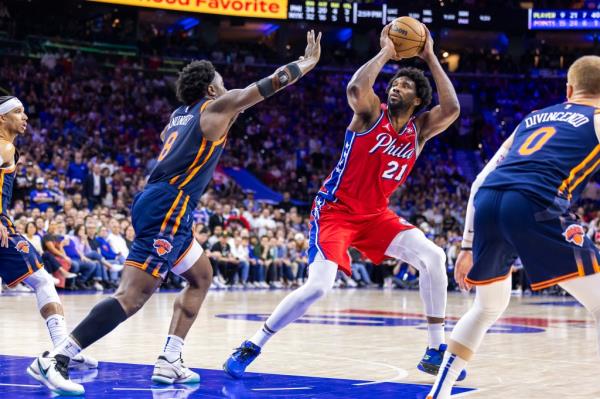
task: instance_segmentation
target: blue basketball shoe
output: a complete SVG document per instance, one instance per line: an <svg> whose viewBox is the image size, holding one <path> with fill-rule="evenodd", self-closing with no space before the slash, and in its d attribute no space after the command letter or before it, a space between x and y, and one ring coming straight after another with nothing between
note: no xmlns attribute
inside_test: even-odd
<svg viewBox="0 0 600 399"><path fill-rule="evenodd" d="M261 352L261 348L250 341L244 341L240 347L236 348L234 352L223 365L223 370L230 376L237 379L242 377L246 369L250 364Z"/></svg>
<svg viewBox="0 0 600 399"><path fill-rule="evenodd" d="M426 352L422 359L417 367L419 370L432 375L437 375L440 367L443 361L444 354L447 348L447 344L441 344L439 349L427 348ZM466 370L462 370L456 381L461 381L465 379L467 374Z"/></svg>

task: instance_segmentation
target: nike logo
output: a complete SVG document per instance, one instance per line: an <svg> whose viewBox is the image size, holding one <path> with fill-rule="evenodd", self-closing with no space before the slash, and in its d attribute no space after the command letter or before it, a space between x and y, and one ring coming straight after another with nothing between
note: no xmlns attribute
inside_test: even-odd
<svg viewBox="0 0 600 399"><path fill-rule="evenodd" d="M50 368L50 366L48 366L48 367L44 369L38 359L38 367L42 373L43 376L46 377L47 373Z"/></svg>

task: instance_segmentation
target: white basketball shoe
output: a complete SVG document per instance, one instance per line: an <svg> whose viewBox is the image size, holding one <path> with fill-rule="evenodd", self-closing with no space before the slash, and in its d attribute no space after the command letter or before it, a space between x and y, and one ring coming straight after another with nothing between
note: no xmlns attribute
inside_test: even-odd
<svg viewBox="0 0 600 399"><path fill-rule="evenodd" d="M32 377L46 386L53 392L59 395L74 396L84 395L85 391L83 386L73 382L69 379L68 368L69 358L62 355L57 355L54 357L48 357L48 352L45 352L43 355L35 359L27 369L27 373Z"/></svg>
<svg viewBox="0 0 600 399"><path fill-rule="evenodd" d="M200 376L196 373L185 366L181 357L181 355L176 359L171 362L164 356L162 355L157 358L151 380L155 383L162 384L192 384L200 382Z"/></svg>

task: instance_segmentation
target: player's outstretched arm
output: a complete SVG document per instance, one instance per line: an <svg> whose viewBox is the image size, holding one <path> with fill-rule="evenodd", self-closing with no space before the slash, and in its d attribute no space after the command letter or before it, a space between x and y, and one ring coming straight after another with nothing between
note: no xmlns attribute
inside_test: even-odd
<svg viewBox="0 0 600 399"><path fill-rule="evenodd" d="M439 105L435 106L431 110L420 115L417 119L417 124L419 127L419 138L421 145L429 139L442 132L456 120L460 113L460 105L455 91L451 81L444 71L433 50L433 41L429 30L425 27L428 36L423 50L419 55L428 65L436 85L439 99Z"/></svg>
<svg viewBox="0 0 600 399"><path fill-rule="evenodd" d="M321 33L317 34L312 30L307 33L307 44L304 55L298 60L278 68L274 73L254 83L243 89L232 89L208 105L201 119L201 126L204 133L216 136L208 139L217 139L223 136L228 129L231 122L239 113L272 96L276 93L296 82L314 68L320 59L321 51L320 41Z"/></svg>
<svg viewBox="0 0 600 399"><path fill-rule="evenodd" d="M373 86L378 75L385 64L391 59L398 60L394 45L388 35L391 24L387 24L383 29L380 36L380 43L381 49L378 54L357 70L348 84L347 89L347 98L350 106L354 112L354 116L349 129L356 131L361 131L372 125L380 114L380 100L373 90Z"/></svg>

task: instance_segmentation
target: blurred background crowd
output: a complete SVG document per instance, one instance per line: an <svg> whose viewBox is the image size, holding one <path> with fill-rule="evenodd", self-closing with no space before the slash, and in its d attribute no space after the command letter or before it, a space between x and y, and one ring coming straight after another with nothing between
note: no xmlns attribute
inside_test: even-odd
<svg viewBox="0 0 600 399"><path fill-rule="evenodd" d="M57 286L63 289L114 290L135 234L129 219L129 207L134 195L143 189L145 178L154 165L160 148L159 134L176 104L173 88L177 70L190 59L206 57L214 62L228 88L243 87L272 72L276 66L297 56L303 51L301 38L277 51L277 36L241 43L209 40L196 31L183 31L151 22L142 23L127 12L109 10L81 24L49 23L34 11L26 17L11 14L10 2L0 3L0 41L3 47L0 62L0 91L20 97L30 118L27 133L16 143L21 153L11 211L17 229L42 253L46 268L54 274ZM345 87L357 66L375 53L375 46L361 56L354 47L326 40L321 66L299 83L242 115L231 130L227 146L214 179L195 213L195 236L211 257L214 273L213 288L245 287L259 289L293 287L303 283L307 272L308 213L316 191L336 163L351 112L346 102ZM565 99L565 71L572 60L585 53L598 53L598 37L582 46L549 46L546 38L531 36L519 53L510 50L501 31L484 37L480 45L455 46L450 37L459 33L433 29L437 52L454 84L461 101L461 116L451 128L426 146L406 184L392 197L390 208L422 230L446 252L451 291L457 289L451 275L461 241L464 213L471 183L480 168L528 112ZM338 275L338 287L383 287L414 288L419 280L412 266L389 261L378 267L351 249L353 276ZM600 242L598 208L600 185L595 180L587 187L582 202L573 209L581 218L591 238ZM277 201L258 199L228 172L242 169L282 196ZM383 100L387 81L397 66L389 65L376 83L376 91ZM527 278L516 264L515 288L519 292L529 292ZM163 285L168 288L179 288L184 282L170 275ZM376 45L376 32L361 33ZM426 68L417 59L401 63Z"/></svg>

